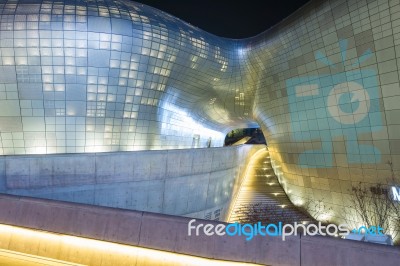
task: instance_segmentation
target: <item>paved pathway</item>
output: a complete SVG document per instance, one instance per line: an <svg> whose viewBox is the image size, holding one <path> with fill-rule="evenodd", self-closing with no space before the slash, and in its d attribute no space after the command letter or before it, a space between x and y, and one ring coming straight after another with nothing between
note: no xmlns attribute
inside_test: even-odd
<svg viewBox="0 0 400 266"><path fill-rule="evenodd" d="M313 219L298 209L289 199L279 182L277 177L274 172L271 165L269 153L267 149L266 149L255 154L251 160L247 170L246 175L243 180L230 217L228 222L239 222L244 220L246 215L243 214L243 209L248 210L248 206L254 206L254 204L258 204L262 207L253 208L254 212L262 210L269 210L263 212L264 217L270 222L276 223L280 221L285 222L309 222Z"/></svg>

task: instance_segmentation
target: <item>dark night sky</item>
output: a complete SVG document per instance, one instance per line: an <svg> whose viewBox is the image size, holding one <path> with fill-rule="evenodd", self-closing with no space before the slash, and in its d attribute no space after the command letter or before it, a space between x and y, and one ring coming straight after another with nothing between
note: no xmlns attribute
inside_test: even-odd
<svg viewBox="0 0 400 266"><path fill-rule="evenodd" d="M239 5L231 1L213 0L134 0L136 1L159 9L171 14L204 30L219 36L234 38L242 38L251 37L260 33L273 26L286 17L305 4L309 0L268 0L260 1L250 0L244 1Z"/></svg>

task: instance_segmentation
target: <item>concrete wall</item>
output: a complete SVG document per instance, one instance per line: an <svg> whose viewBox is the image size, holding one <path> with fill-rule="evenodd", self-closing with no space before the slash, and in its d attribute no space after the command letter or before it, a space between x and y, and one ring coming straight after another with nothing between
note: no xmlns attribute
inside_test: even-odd
<svg viewBox="0 0 400 266"><path fill-rule="evenodd" d="M0 192L17 195L21 195L127 209L138 210L211 219L224 219L232 194L236 190L239 179L251 155L258 150L266 146L260 145L249 146L243 145L236 147L178 150L101 153L77 154L5 156L0 157Z"/></svg>
<svg viewBox="0 0 400 266"><path fill-rule="evenodd" d="M288 265L292 266L301 265L347 266L368 265L397 265L400 254L399 248L326 237L288 237L285 242L278 238L257 236L250 241L246 241L244 236L188 236L187 227L190 218L93 206L5 195L0 195L0 224L7 224L77 236L155 249L216 259L259 263L263 265ZM29 237L22 238L14 237L15 233L11 231L4 232L0 231L0 248L63 260L91 265L122 265L113 263L119 259L118 254L109 255L107 249L100 252L84 247L76 246L77 242L54 241L50 238L45 238L39 241L31 241ZM125 262L132 257L134 261L136 254L130 254L124 258ZM213 221L197 220L201 222L218 223Z"/></svg>

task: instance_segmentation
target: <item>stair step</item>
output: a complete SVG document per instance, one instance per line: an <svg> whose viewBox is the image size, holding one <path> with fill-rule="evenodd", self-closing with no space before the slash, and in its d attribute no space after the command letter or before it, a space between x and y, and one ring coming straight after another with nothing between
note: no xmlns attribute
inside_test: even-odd
<svg viewBox="0 0 400 266"><path fill-rule="evenodd" d="M246 208L246 206L257 204L267 205L267 209L271 209L270 212L260 216L260 218L264 217L270 220L280 220L284 221L293 220L293 222L300 222L305 221L310 222L315 220L299 210L289 199L279 182L278 178L273 171L270 159L269 152L266 151L261 157L251 160L250 167L253 171L249 171L239 190L236 200L229 222L236 222L245 219L246 215L240 212L240 208Z"/></svg>

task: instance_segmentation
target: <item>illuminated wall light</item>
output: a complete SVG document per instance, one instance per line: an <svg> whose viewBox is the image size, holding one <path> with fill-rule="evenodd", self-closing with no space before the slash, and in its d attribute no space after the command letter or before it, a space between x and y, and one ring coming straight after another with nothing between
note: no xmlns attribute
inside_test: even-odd
<svg viewBox="0 0 400 266"><path fill-rule="evenodd" d="M16 61L15 59L16 65L27 65L27 57L16 57Z"/></svg>
<svg viewBox="0 0 400 266"><path fill-rule="evenodd" d="M117 60L110 60L110 67L113 68L119 68L119 61Z"/></svg>
<svg viewBox="0 0 400 266"><path fill-rule="evenodd" d="M156 74L160 74L161 70L159 67L155 67L154 70L154 72L152 73Z"/></svg>
<svg viewBox="0 0 400 266"><path fill-rule="evenodd" d="M101 93L102 96L105 96L105 94L107 91L107 86L103 85L98 85L97 90L98 93Z"/></svg>
<svg viewBox="0 0 400 266"><path fill-rule="evenodd" d="M25 39L15 39L14 43L15 47L22 48L22 47L26 47L26 43Z"/></svg>
<svg viewBox="0 0 400 266"><path fill-rule="evenodd" d="M126 69L126 71L128 71L130 64L128 61L121 61L120 66L121 69Z"/></svg>
<svg viewBox="0 0 400 266"><path fill-rule="evenodd" d="M97 84L97 78L93 76L88 76L87 81L88 84Z"/></svg>
<svg viewBox="0 0 400 266"><path fill-rule="evenodd" d="M132 103L133 101L133 96L126 96L125 101L125 103Z"/></svg>
<svg viewBox="0 0 400 266"><path fill-rule="evenodd" d="M116 96L114 95L108 95L107 97L107 101L110 102L114 102L116 98Z"/></svg>
<svg viewBox="0 0 400 266"><path fill-rule="evenodd" d="M48 84L44 84L43 87L44 91L53 91L53 89L52 85Z"/></svg>
<svg viewBox="0 0 400 266"><path fill-rule="evenodd" d="M96 95L92 93L88 93L87 98L88 96L88 101L95 101L96 99Z"/></svg>
<svg viewBox="0 0 400 266"><path fill-rule="evenodd" d="M222 72L226 72L228 65L228 63L227 62L223 62L222 65L221 69L219 70Z"/></svg>
<svg viewBox="0 0 400 266"><path fill-rule="evenodd" d="M44 146L40 147L35 147L35 153L38 154L44 154L48 153L46 151L46 147Z"/></svg>
<svg viewBox="0 0 400 266"><path fill-rule="evenodd" d="M138 87L135 91L135 95L138 96L142 95L142 89L140 89L141 86L142 88L144 84L143 80L139 80L136 82L136 86Z"/></svg>
<svg viewBox="0 0 400 266"><path fill-rule="evenodd" d="M78 72L77 70L78 75L86 75L86 69L82 67L78 68Z"/></svg>
<svg viewBox="0 0 400 266"><path fill-rule="evenodd" d="M131 62L130 67L129 69L135 71L137 71L139 67L139 63L135 62Z"/></svg>
<svg viewBox="0 0 400 266"><path fill-rule="evenodd" d="M27 55L32 56L40 56L40 54L38 49L29 49L28 53L29 51L29 54Z"/></svg>
<svg viewBox="0 0 400 266"><path fill-rule="evenodd" d="M171 56L169 62L175 62L176 60L176 56L174 55L175 56Z"/></svg>
<svg viewBox="0 0 400 266"><path fill-rule="evenodd" d="M75 110L69 110L67 113L68 116L75 116L76 114Z"/></svg>
<svg viewBox="0 0 400 266"><path fill-rule="evenodd" d="M106 86L104 86L108 84L108 78L104 77L98 77L98 84L102 86L98 86L104 89L103 90L102 92L105 92L106 90Z"/></svg>
<svg viewBox="0 0 400 266"><path fill-rule="evenodd" d="M4 57L2 58L3 60L3 64L6 65L14 65L14 59L11 57Z"/></svg>
<svg viewBox="0 0 400 266"><path fill-rule="evenodd" d="M43 75L42 78L43 82L46 83L53 83L53 76L49 75Z"/></svg>
<svg viewBox="0 0 400 266"><path fill-rule="evenodd" d="M67 22L75 22L75 17L71 15L64 15L64 21Z"/></svg>
<svg viewBox="0 0 400 266"><path fill-rule="evenodd" d="M162 69L161 73L160 74L165 77L169 77L169 76L171 72L171 70L167 69Z"/></svg>
<svg viewBox="0 0 400 266"><path fill-rule="evenodd" d="M142 55L149 55L150 53L150 49L143 47L141 50Z"/></svg>
<svg viewBox="0 0 400 266"><path fill-rule="evenodd" d="M76 43L76 47L81 49L77 49L76 52L76 56L79 57L86 57L86 51L82 48L86 48L87 46L86 41L82 40L77 40Z"/></svg>
<svg viewBox="0 0 400 266"><path fill-rule="evenodd" d="M65 91L65 88L63 84L57 84L54 86L55 90L55 91L59 91L60 92Z"/></svg>

